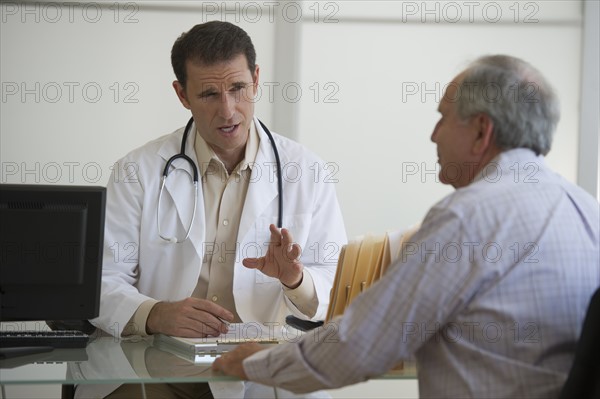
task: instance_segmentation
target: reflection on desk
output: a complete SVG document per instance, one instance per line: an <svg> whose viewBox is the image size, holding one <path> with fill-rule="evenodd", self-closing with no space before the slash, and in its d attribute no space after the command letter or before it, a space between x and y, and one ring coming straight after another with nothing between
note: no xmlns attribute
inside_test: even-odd
<svg viewBox="0 0 600 399"><path fill-rule="evenodd" d="M120 340L109 337L99 337L89 343L85 349L63 349L36 355L31 355L0 361L0 384L47 383L75 384L90 383L156 382L158 380L165 382L179 382L231 380L235 379L212 372L210 363L196 365L169 352L160 350L152 346L152 338L139 338L131 340Z"/></svg>
<svg viewBox="0 0 600 399"><path fill-rule="evenodd" d="M211 365L213 358L199 363L190 361L166 350L152 346L152 337L121 340L110 337L98 337L89 343L86 349L60 349L51 352L0 361L0 384L16 384L39 383L58 384L111 383L170 382L188 382L231 381L235 378L212 372ZM378 378L389 379L416 379L416 369L413 362L405 362L403 369L391 371Z"/></svg>
<svg viewBox="0 0 600 399"><path fill-rule="evenodd" d="M45 363L50 364L68 362L80 362L88 360L86 349L82 348L75 348L65 349L55 348L49 351L41 351L38 353L34 353L3 359L0 360L0 369L7 369L14 368L34 363ZM3 378L0 374L0 380Z"/></svg>

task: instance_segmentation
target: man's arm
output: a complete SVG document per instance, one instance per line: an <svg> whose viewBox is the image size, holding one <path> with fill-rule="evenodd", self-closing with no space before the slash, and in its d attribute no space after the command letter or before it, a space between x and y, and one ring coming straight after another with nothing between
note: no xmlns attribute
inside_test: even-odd
<svg viewBox="0 0 600 399"><path fill-rule="evenodd" d="M141 177L137 166L135 170L136 174L126 181L116 176L130 176L129 165L139 165L139 163L126 157L117 162L107 186L106 218L105 225L100 313L98 317L89 321L95 326L116 336L120 336L134 314L141 304L151 298L141 295L135 287L137 279L138 268L141 218L144 190L140 183ZM143 326L134 326L134 330L142 330ZM139 333L129 328L131 333Z"/></svg>
<svg viewBox="0 0 600 399"><path fill-rule="evenodd" d="M280 386L295 392L309 392L321 389L335 388L359 382L384 373L400 361L410 358L445 322L451 314L464 305L464 301L481 282L484 276L473 272L467 257L454 264L448 265L434 256L422 257L418 256L403 256L389 268L385 276L360 296L355 299L342 317L336 318L322 327L311 331L297 343L281 345L255 354L241 348L214 363L215 369L241 376L239 369L241 363L247 379L264 384ZM460 235L463 230L461 222L454 214L441 212L425 221L422 229L410 240L434 249L435 243L466 239ZM429 335L418 333L425 329Z"/></svg>
<svg viewBox="0 0 600 399"><path fill-rule="evenodd" d="M101 314L91 322L96 326L116 336L137 334L142 335L160 333L178 336L199 337L217 335L228 330L226 326L218 317L228 321L233 321L233 314L222 307L207 300L192 298L172 302L158 301L140 293L136 286L138 280L140 252L140 232L142 228L142 213L145 193L142 175L144 171L136 168L137 175L132 177L127 165L139 165L130 158L118 161L118 165L124 165L124 170L114 171L107 188L107 202L101 304ZM128 180L115 178L115 172L122 176L128 175Z"/></svg>

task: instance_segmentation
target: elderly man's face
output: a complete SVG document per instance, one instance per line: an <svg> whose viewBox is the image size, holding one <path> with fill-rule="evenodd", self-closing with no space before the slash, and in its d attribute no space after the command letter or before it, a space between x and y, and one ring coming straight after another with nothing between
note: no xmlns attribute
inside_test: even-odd
<svg viewBox="0 0 600 399"><path fill-rule="evenodd" d="M458 75L449 85L438 107L441 117L437 123L432 134L431 139L437 146L438 162L441 167L439 176L442 183L451 185L456 188L464 187L472 181L475 174L483 165L478 164L482 159L472 152L479 134L479 125L475 117L462 121L457 113L457 101L461 94L458 89L462 76Z"/></svg>

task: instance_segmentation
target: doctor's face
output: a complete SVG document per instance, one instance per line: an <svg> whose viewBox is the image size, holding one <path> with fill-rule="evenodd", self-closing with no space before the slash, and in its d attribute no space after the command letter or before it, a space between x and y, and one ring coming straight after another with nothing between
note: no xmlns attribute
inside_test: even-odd
<svg viewBox="0 0 600 399"><path fill-rule="evenodd" d="M223 162L227 164L237 164L243 159L245 147L251 122L254 114L254 100L257 90L259 71L258 65L253 73L248 69L246 57L242 53L231 60L211 65L198 64L188 61L186 65L187 77L186 87L182 87L177 80L173 85L182 104L192 112L197 130L200 135L211 147Z"/></svg>

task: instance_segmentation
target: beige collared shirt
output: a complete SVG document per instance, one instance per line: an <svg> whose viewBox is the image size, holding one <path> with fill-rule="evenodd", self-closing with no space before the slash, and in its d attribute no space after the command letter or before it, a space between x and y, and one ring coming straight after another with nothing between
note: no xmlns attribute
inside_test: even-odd
<svg viewBox="0 0 600 399"><path fill-rule="evenodd" d="M252 166L258 152L260 140L252 123L246 145L244 158L229 175L225 166L212 149L201 136L197 133L194 147L198 161L202 182L203 195L205 208L205 252L198 284L192 295L193 297L204 298L208 299L232 312L235 317L235 322L241 321L235 310L235 304L233 294L233 272L237 250L237 235L244 203L252 170Z"/></svg>
<svg viewBox="0 0 600 399"><path fill-rule="evenodd" d="M233 278L236 256L239 256L237 235L242 212L254 163L259 149L260 139L254 123L251 125L244 158L229 175L225 166L212 149L200 135L196 134L194 147L200 172L205 210L205 253L197 286L191 296L208 299L232 312L237 323L242 321L236 311L233 290ZM292 290L282 285L283 292L301 312L311 317L316 313L318 303L314 284L310 273L304 273L300 286ZM139 306L122 335L138 334L146 335L145 328L135 332L134 326L145 326L150 310L159 301L149 300Z"/></svg>

